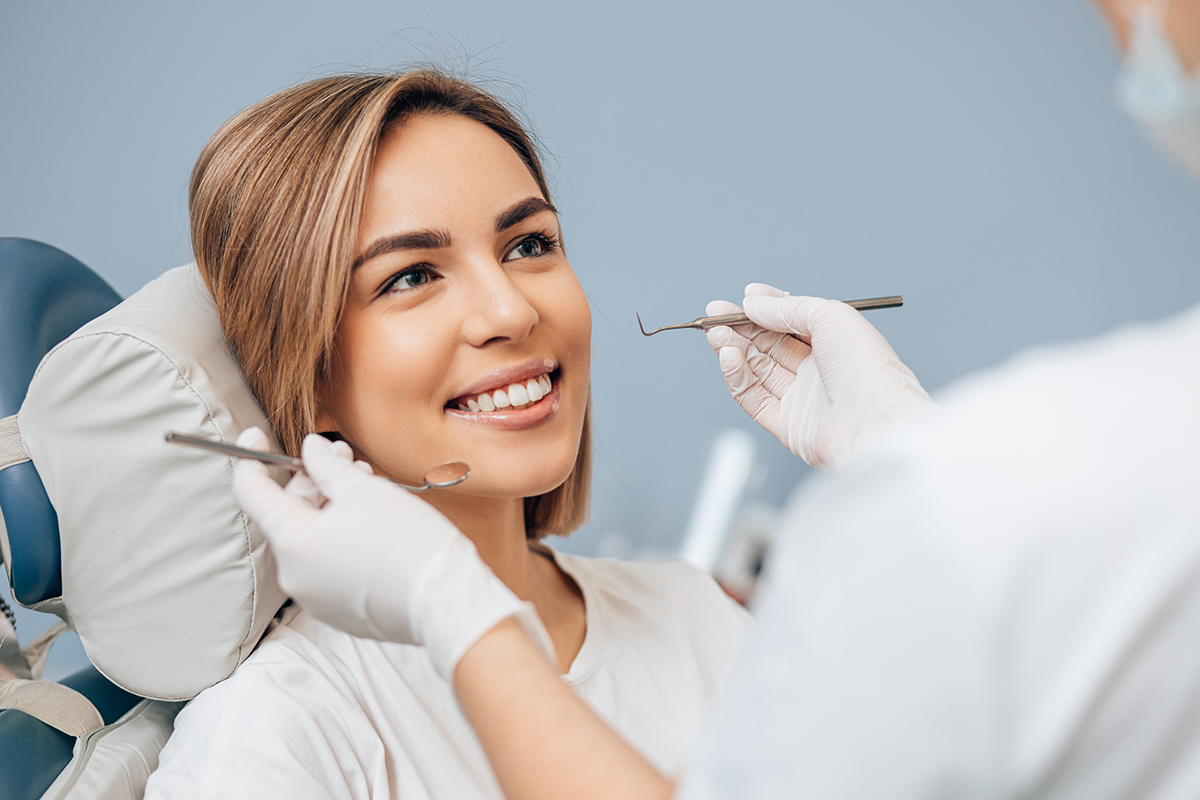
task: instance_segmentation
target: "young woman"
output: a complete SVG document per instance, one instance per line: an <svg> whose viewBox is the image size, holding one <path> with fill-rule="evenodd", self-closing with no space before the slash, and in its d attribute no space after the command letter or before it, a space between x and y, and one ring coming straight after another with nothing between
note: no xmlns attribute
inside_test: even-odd
<svg viewBox="0 0 1200 800"><path fill-rule="evenodd" d="M228 340L286 451L297 455L305 433L320 432L345 442L374 472L404 484L420 483L427 469L447 461L467 461L473 473L464 484L422 496L469 539L484 562L545 626L562 679L661 771L676 770L744 628L745 615L707 576L681 563L652 566L558 555L540 542L548 534L566 535L583 521L588 500L589 304L565 256L559 222L534 145L509 110L479 88L429 70L398 75L350 75L315 80L281 92L240 113L215 134L198 159L189 193L193 252L219 311ZM500 797L495 777L445 678L445 657L427 648L352 637L301 610L288 615L232 677L202 693L180 715L146 796L435 797Z"/></svg>

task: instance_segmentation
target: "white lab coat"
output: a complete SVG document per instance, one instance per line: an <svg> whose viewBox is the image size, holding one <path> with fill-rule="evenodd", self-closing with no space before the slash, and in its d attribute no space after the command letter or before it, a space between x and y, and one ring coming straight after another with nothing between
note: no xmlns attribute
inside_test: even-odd
<svg viewBox="0 0 1200 800"><path fill-rule="evenodd" d="M686 798L1060 798L1200 798L1200 311L1199 307L1163 325L1124 331L1089 343L1028 355L991 374L968 381L944 398L944 409L878 438L841 476L823 479L803 493L769 571L754 631L706 728L679 796Z"/></svg>

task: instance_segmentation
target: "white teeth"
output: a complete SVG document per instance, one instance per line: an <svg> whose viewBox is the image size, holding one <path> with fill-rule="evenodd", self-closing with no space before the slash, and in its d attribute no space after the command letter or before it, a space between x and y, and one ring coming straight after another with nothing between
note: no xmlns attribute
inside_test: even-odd
<svg viewBox="0 0 1200 800"><path fill-rule="evenodd" d="M511 403L515 408L529 404L530 398L525 386L521 384L513 384L508 387L507 392Z"/></svg>
<svg viewBox="0 0 1200 800"><path fill-rule="evenodd" d="M520 409L540 401L552 391L553 383L547 373L521 383L516 383L489 393L482 393L472 399L466 399L466 406L461 402L457 403L460 410L475 412L490 412L507 408Z"/></svg>

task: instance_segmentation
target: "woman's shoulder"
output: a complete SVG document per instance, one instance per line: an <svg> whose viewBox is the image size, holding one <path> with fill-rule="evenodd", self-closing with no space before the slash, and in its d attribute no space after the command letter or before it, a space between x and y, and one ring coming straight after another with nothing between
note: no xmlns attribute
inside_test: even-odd
<svg viewBox="0 0 1200 800"><path fill-rule="evenodd" d="M272 707L273 712L284 713L282 706L297 708L307 715L317 709L342 707L355 708L369 705L370 699L363 696L364 679L379 673L386 674L415 691L436 672L423 648L358 638L332 627L297 609L275 624L255 650L230 677L201 693L188 707L223 710L229 707Z"/></svg>
<svg viewBox="0 0 1200 800"><path fill-rule="evenodd" d="M198 694L181 712L146 796L216 796L229 790L242 795L251 787L291 787L302 795L333 789L342 796L362 796L363 780L343 778L340 765L347 759L367 765L382 763L382 742L370 733L374 727L368 713L371 698L363 698L364 678L390 664L423 657L417 648L390 645L351 638L300 611L278 624L230 677Z"/></svg>
<svg viewBox="0 0 1200 800"><path fill-rule="evenodd" d="M280 689L280 699L296 699L299 703L306 694L318 692L325 696L335 693L346 693L352 689L360 672L370 669L371 662L380 659L379 649L382 643L358 639L318 620L297 607L292 607L273 624L254 651L229 678L199 695L197 699L212 697L214 701L221 696L245 692L253 696L271 697L272 689Z"/></svg>

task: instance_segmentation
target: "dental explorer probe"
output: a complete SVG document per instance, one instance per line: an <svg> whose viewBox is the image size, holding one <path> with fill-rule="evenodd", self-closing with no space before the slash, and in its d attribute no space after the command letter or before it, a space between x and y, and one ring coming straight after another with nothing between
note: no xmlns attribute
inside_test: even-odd
<svg viewBox="0 0 1200 800"><path fill-rule="evenodd" d="M708 330L713 327L722 326L736 326L754 323L743 312L697 318L691 322L664 326L650 331L646 331L640 320L640 316L635 311L642 334L648 336L667 330L688 329ZM900 296L883 297L844 301L848 305L860 311L901 307L904 299Z"/></svg>
<svg viewBox="0 0 1200 800"><path fill-rule="evenodd" d="M268 465L281 467L298 472L304 472L303 463L301 459L277 453L246 448L211 439L178 432L167 432L164 437L167 442L194 447L208 451L240 458L247 458L259 461ZM411 486L397 483L396 485L411 492L418 493L434 488L447 488L463 482L470 476L470 467L462 462L448 462L431 468L424 476L424 486Z"/></svg>

